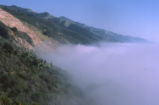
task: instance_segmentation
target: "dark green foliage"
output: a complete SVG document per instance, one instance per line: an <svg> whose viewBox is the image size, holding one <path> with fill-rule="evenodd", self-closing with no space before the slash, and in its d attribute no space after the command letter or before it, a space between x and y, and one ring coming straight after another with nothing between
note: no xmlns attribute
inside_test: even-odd
<svg viewBox="0 0 159 105"><path fill-rule="evenodd" d="M9 98L5 96L1 96L0 99L0 105L12 105L12 100Z"/></svg>
<svg viewBox="0 0 159 105"><path fill-rule="evenodd" d="M9 39L10 37L8 33L9 29L10 28L7 28L4 24L0 22L0 36L4 38Z"/></svg>
<svg viewBox="0 0 159 105"><path fill-rule="evenodd" d="M7 53L10 53L15 50L13 48L11 45L12 44L7 43L5 43L2 45L2 49Z"/></svg>
<svg viewBox="0 0 159 105"><path fill-rule="evenodd" d="M40 105L36 103L30 104L28 104L24 102L21 102L15 101L10 98L6 96L0 96L0 105Z"/></svg>
<svg viewBox="0 0 159 105"><path fill-rule="evenodd" d="M61 70L57 68L50 64L47 64L46 61L39 59L32 53L19 48L15 48L17 47L12 45L7 41L8 42L3 41L5 42L0 44L0 96L3 96L0 100L0 102L4 105L14 105L13 102L23 102L27 103L22 105L24 105L28 104L39 103L42 105L47 105L49 101L57 102L53 100L59 95L68 92L69 94L68 87L69 85L71 89L71 86L63 74Z"/></svg>
<svg viewBox="0 0 159 105"><path fill-rule="evenodd" d="M44 94L48 92L47 88L46 90L42 89L45 88L42 86L47 86L47 85L44 81L43 83L41 82L45 80L41 80L40 75L43 75L43 73L41 73L46 71L44 70L48 70L49 67L45 67L45 63L41 60L39 60L31 54L21 50L22 51L16 51L18 53L15 53L15 49L14 50L13 46L8 43L3 43L5 44L1 45L0 52L0 95L5 95L8 97L9 97L14 100L22 102L22 101L26 101L28 103L39 102L43 101L43 96L46 97ZM53 84L52 82L51 86L52 85L51 91L55 91ZM51 78L57 79L58 78L50 77L49 80L51 80ZM41 64L43 65L39 66L41 62Z"/></svg>
<svg viewBox="0 0 159 105"><path fill-rule="evenodd" d="M15 45L10 41L0 38L0 105L39 105L37 104L44 105L55 105L53 104L62 105L68 105L72 103L73 102L79 103L79 105L89 105L86 101L86 99L82 92L76 87L72 85L69 78L67 78L66 73L51 64L49 64L45 61L36 57L36 55L32 52L30 52L22 48L20 48Z"/></svg>

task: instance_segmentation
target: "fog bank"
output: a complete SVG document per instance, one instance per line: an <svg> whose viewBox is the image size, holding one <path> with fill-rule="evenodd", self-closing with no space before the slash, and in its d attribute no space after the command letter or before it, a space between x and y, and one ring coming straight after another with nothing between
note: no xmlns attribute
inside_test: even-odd
<svg viewBox="0 0 159 105"><path fill-rule="evenodd" d="M43 58L66 71L72 76L73 83L77 85L90 97L94 98L98 105L159 105L159 99L158 101L159 93L159 44L137 44L133 43L129 44L129 43L125 44L115 43L117 44L109 43L103 43L102 45L96 46L72 45L62 45L56 49L54 48L50 50L45 50L38 48L37 49L38 54Z"/></svg>

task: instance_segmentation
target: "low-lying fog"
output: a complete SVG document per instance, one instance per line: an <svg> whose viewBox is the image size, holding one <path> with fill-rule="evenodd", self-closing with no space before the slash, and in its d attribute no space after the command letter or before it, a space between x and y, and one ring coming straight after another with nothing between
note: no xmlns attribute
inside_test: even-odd
<svg viewBox="0 0 159 105"><path fill-rule="evenodd" d="M84 90L87 95L95 99L98 105L159 105L159 45L155 44L132 43L122 44L118 43L114 44L110 43L106 43L98 46L71 45L64 45L58 48L48 51L44 50L39 53L42 57L50 61L55 65L67 71L72 77L74 83Z"/></svg>

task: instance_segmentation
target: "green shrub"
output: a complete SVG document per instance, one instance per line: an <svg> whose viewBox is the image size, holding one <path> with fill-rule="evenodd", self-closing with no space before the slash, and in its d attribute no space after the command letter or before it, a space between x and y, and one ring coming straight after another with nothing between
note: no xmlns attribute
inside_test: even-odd
<svg viewBox="0 0 159 105"><path fill-rule="evenodd" d="M5 96L0 96L0 105L13 105L12 102L13 101L9 98Z"/></svg>
<svg viewBox="0 0 159 105"><path fill-rule="evenodd" d="M2 49L9 53L13 52L14 50L12 45L6 42L6 44L5 42L2 46Z"/></svg>

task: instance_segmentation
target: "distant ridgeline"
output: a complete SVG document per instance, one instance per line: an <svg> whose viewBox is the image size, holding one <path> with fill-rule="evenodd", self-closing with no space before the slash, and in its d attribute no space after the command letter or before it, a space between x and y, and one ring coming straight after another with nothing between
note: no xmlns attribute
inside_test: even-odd
<svg viewBox="0 0 159 105"><path fill-rule="evenodd" d="M100 41L109 42L129 42L144 41L143 39L120 35L112 32L104 31L104 30L91 27L73 21L64 17L55 17L46 12L44 13L36 13L29 9L26 9L15 6L2 6L1 4L0 9L0 105L93 105L93 101L85 97L81 90L71 84L71 81L68 77L67 73L51 64L37 57L34 53L34 46L39 45L43 42L50 42L63 44L67 43L78 44L89 44L96 43Z"/></svg>
<svg viewBox="0 0 159 105"><path fill-rule="evenodd" d="M25 22L37 28L42 34L54 39L62 43L84 44L89 44L101 41L110 42L131 42L144 41L144 40L139 38L127 36L122 35L100 29L95 28L76 22L75 22L65 17L57 17L53 16L46 12L42 13L37 13L29 9L26 9L15 6L0 6L2 8L20 20L20 21Z"/></svg>

